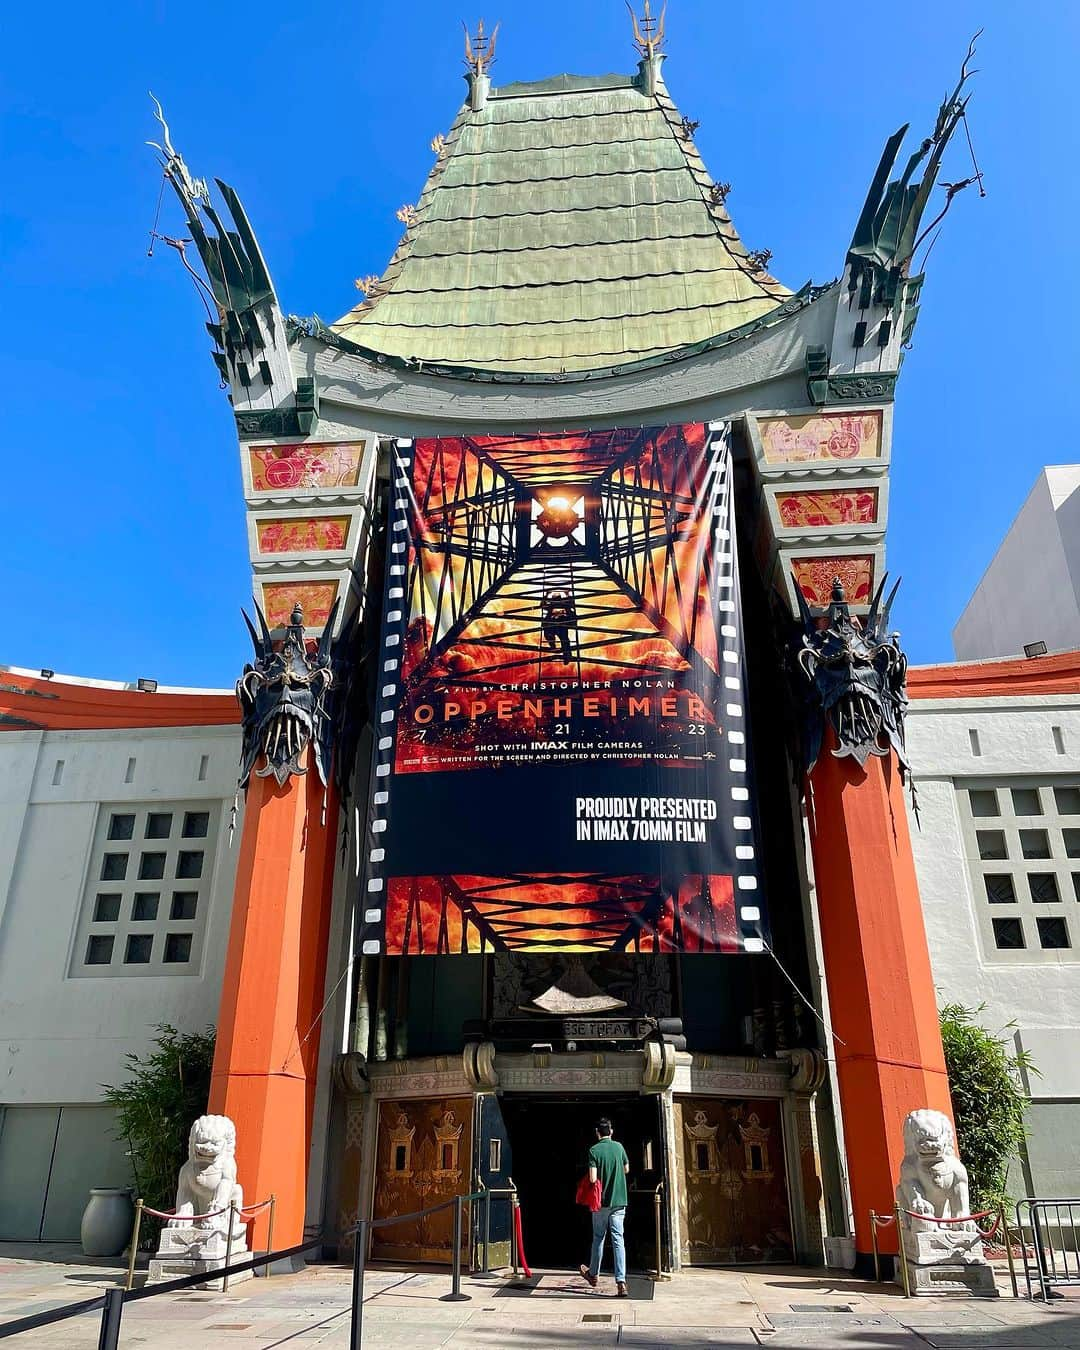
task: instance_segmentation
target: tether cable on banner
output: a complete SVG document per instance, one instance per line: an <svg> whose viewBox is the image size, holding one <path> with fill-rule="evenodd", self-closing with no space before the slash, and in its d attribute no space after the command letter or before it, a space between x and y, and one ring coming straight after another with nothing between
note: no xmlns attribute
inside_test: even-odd
<svg viewBox="0 0 1080 1350"><path fill-rule="evenodd" d="M809 1009L825 1030L838 1044L846 1047L846 1042L838 1036L809 998L805 995L796 982L783 965L768 941L762 938L764 950L769 954L791 987L805 1006Z"/></svg>

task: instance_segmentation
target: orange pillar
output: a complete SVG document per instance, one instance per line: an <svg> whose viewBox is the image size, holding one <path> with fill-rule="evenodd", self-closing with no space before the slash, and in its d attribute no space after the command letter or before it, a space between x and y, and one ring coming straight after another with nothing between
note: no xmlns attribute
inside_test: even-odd
<svg viewBox="0 0 1080 1350"><path fill-rule="evenodd" d="M851 757L835 758L828 741L811 775L810 825L822 946L834 1031L839 1040L830 1048L836 1060L858 1254L865 1257L871 1252L869 1211L891 1214L903 1151L902 1124L907 1113L928 1106L952 1116L932 974L901 783L895 760L871 756L863 770ZM896 1251L896 1238L890 1227L880 1232L882 1250Z"/></svg>
<svg viewBox="0 0 1080 1350"><path fill-rule="evenodd" d="M273 1246L279 1249L303 1242L307 1181L326 967L338 802L331 791L322 825L323 788L313 771L278 786L273 777L251 777L247 795L211 1082L209 1111L229 1116L236 1124L238 1173L247 1205L277 1196ZM260 1215L252 1235L253 1246L266 1246L266 1212Z"/></svg>

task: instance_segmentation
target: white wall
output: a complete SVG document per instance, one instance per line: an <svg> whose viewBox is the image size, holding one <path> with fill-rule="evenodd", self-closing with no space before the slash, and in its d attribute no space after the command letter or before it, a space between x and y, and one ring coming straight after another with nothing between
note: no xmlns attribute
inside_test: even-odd
<svg viewBox="0 0 1080 1350"><path fill-rule="evenodd" d="M1044 641L1051 652L1080 648L1080 494L1080 465L1057 465L1043 469L954 628L953 643L958 661L1022 655L1025 644Z"/></svg>
<svg viewBox="0 0 1080 1350"><path fill-rule="evenodd" d="M1076 1156L1080 1130L1080 949L1024 952L1022 959L997 962L984 956L976 923L976 905L987 901L975 893L966 863L956 784L974 778L993 779L1007 787L1010 778L1061 775L1064 781L1080 782L1080 694L1014 698L913 700L907 723L908 746L918 792L921 827L911 818L911 835L939 1005L951 1001L981 1009L977 1019L987 1028L1014 1038L1017 1046L1030 1050L1040 1073L1026 1083L1035 1104L1029 1116L1031 1176L1011 1179L1010 1188L1018 1194L1030 1183L1042 1194L1059 1194L1080 1184L1080 1162ZM1080 926L1069 908L1080 909L1071 899L1065 906L1075 943ZM1065 753L1057 750L1052 728L1060 727ZM974 754L970 731L977 731L980 755Z"/></svg>
<svg viewBox="0 0 1080 1350"><path fill-rule="evenodd" d="M240 833L229 848L227 822L235 786L239 748L239 727L220 727L73 732L5 730L0 736L0 1105L95 1102L101 1100L101 1085L123 1080L125 1054L149 1049L155 1024L166 1022L188 1031L216 1022ZM218 802L222 815L202 960L193 974L141 977L68 977L72 941L84 894L85 874L100 803L138 802ZM53 784L57 760L65 761L60 784ZM197 778L202 756L209 756L205 780ZM131 758L136 761L132 782L124 782Z"/></svg>

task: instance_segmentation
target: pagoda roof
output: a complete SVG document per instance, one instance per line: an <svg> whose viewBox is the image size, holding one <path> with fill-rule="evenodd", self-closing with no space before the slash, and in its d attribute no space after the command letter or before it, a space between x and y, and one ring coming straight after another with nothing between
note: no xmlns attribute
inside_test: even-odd
<svg viewBox="0 0 1080 1350"><path fill-rule="evenodd" d="M330 327L338 336L368 351L413 361L522 375L589 371L648 361L756 324L792 296L746 251L676 106L666 91L655 60L654 72L643 62L638 76L562 77L489 89L476 110L467 100L437 153L437 160L389 266L362 302Z"/></svg>

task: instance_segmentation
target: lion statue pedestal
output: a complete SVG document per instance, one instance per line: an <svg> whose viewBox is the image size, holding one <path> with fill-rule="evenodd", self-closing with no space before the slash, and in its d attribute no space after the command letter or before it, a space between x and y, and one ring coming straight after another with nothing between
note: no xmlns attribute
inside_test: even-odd
<svg viewBox="0 0 1080 1350"><path fill-rule="evenodd" d="M229 1253L231 1263L242 1262L248 1255L245 1224L240 1217L233 1218L232 1238L229 1244L230 1203L241 1209L244 1200L237 1179L235 1156L236 1137L233 1122L225 1116L204 1115L195 1121L190 1131L188 1157L179 1174L174 1217L162 1228L157 1253L149 1264L149 1282L221 1270ZM250 1279L254 1273L249 1270L230 1277L230 1284ZM209 1281L199 1288L220 1287L221 1281Z"/></svg>
<svg viewBox="0 0 1080 1350"><path fill-rule="evenodd" d="M900 1239L906 1256L913 1294L932 1295L955 1292L982 1297L998 1297L992 1268L986 1260L977 1226L973 1223L943 1225L932 1222L930 1218L957 1218L970 1214L967 1170L956 1156L954 1134L950 1119L938 1111L926 1109L910 1112L904 1123L904 1154L896 1196L900 1211Z"/></svg>

